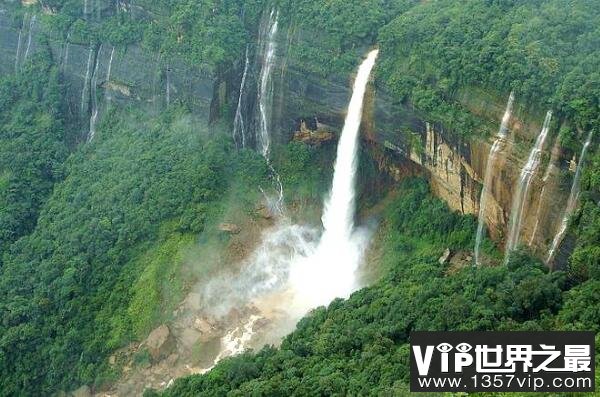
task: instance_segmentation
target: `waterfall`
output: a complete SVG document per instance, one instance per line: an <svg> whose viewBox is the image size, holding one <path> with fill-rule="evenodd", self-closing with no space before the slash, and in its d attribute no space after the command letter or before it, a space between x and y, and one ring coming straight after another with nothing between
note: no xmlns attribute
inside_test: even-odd
<svg viewBox="0 0 600 397"><path fill-rule="evenodd" d="M65 46L64 53L62 59L61 70L64 72L67 66L68 59L69 55L70 41L69 43L70 38L70 34L66 36L68 37L67 38Z"/></svg>
<svg viewBox="0 0 600 397"><path fill-rule="evenodd" d="M19 72L20 55L22 44L22 34L26 24L27 13L25 13L18 36L18 40L16 53L15 60L15 72Z"/></svg>
<svg viewBox="0 0 600 397"><path fill-rule="evenodd" d="M293 268L291 274L292 283L302 299L312 307L328 303L336 297L347 297L355 287L355 272L361 259L365 241L362 236L355 234L354 226L355 206L355 181L358 159L359 130L362 118L363 102L367 84L379 50L372 50L359 67L340 140L338 144L331 191L325 201L322 219L324 231L314 255Z"/></svg>
<svg viewBox="0 0 600 397"><path fill-rule="evenodd" d="M548 256L546 260L546 264L550 264L553 260L557 250L567 230L569 220L576 207L578 201L580 190L580 186L579 182L581 177L581 172L585 157L593 135L593 130L590 131L582 149L571 188L570 193L564 213L559 229L553 240Z"/></svg>
<svg viewBox="0 0 600 397"><path fill-rule="evenodd" d="M355 274L368 240L367 235L361 228L354 228L355 203L355 177L357 165L359 127L361 123L364 94L378 51L373 49L362 63L358 70L344 126L338 146L331 191L325 201L322 219L324 230L320 237L318 229L307 226L292 224L285 218L281 219L275 227L264 234L260 245L242 265L239 274L217 277L202 285L202 297L207 313L217 318L233 312L240 313L246 308L250 309L245 317L236 319L227 331L222 334L220 351L211 366L200 371L205 373L222 358L239 353L248 348L256 334L260 332L259 338L267 335L278 340L287 332L291 331L300 317L313 308L330 302L337 297L347 297L356 287ZM273 326L270 331L264 327L258 332L254 329L257 321L264 318Z"/></svg>
<svg viewBox="0 0 600 397"><path fill-rule="evenodd" d="M23 62L25 62L28 58L32 41L32 32L36 22L36 15L33 15L30 20L28 35L27 45L26 50L23 57Z"/></svg>
<svg viewBox="0 0 600 397"><path fill-rule="evenodd" d="M170 68L169 64L167 64L166 71L166 103L168 107L170 104L170 93L171 89L170 72Z"/></svg>
<svg viewBox="0 0 600 397"><path fill-rule="evenodd" d="M260 42L264 44L262 54L262 63L259 81L258 97L259 125L257 137L257 147L265 158L268 158L270 147L270 133L271 113L273 96L272 71L274 65L276 48L276 43L275 39L278 27L278 11L271 10L268 21L267 28L261 33Z"/></svg>
<svg viewBox="0 0 600 397"><path fill-rule="evenodd" d="M105 81L105 96L107 101L111 101L112 97L110 93L110 88L108 85L109 81L110 82L112 67L113 59L114 57L115 47L113 46L110 54Z"/></svg>
<svg viewBox="0 0 600 397"><path fill-rule="evenodd" d="M523 218L524 207L533 176L536 172L540 162L542 152L549 130L552 116L552 112L548 111L545 118L542 129L536 140L534 147L531 150L527 162L522 169L520 175L516 191L513 197L509 225L509 232L506 247L506 253L505 260L508 260L508 254L518 246L521 226Z"/></svg>
<svg viewBox="0 0 600 397"><path fill-rule="evenodd" d="M90 121L89 125L88 142L90 142L94 139L96 129L95 129L99 111L98 106L97 95L97 91L98 69L99 67L102 49L102 44L101 44L96 55L95 66L92 75L90 86L92 110L91 111Z"/></svg>
<svg viewBox="0 0 600 397"><path fill-rule="evenodd" d="M245 129L242 111L242 104L243 96L249 65L249 48L250 47L246 46L245 59L245 63L242 77L240 86L239 93L237 108L235 114L233 129L233 138L236 146L244 148L246 146L245 137ZM241 137L241 143L238 141Z"/></svg>
<svg viewBox="0 0 600 397"><path fill-rule="evenodd" d="M81 103L81 113L83 117L83 115L85 111L85 101L87 94L89 83L90 77L93 52L93 46L90 45L86 69L86 73L85 75L84 82L82 90Z"/></svg>
<svg viewBox="0 0 600 397"><path fill-rule="evenodd" d="M551 171L554 166L551 161L547 167L542 179L543 185L539 196L538 205L534 219L535 221L534 227L528 244L530 247L532 246L539 227L539 224L543 201L545 194L546 190L547 182L550 176Z"/></svg>
<svg viewBox="0 0 600 397"><path fill-rule="evenodd" d="M474 253L476 265L480 265L480 252L484 229L485 221L485 211L489 194L491 189L492 177L495 161L498 154L503 149L508 130L508 124L511 118L514 99L514 93L511 91L497 136L489 152L484 177L484 181L481 193L479 206L478 223Z"/></svg>

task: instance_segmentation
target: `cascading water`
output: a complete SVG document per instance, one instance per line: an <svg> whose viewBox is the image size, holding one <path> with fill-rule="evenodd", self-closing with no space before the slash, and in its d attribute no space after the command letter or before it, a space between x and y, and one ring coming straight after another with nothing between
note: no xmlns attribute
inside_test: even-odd
<svg viewBox="0 0 600 397"><path fill-rule="evenodd" d="M97 97L97 87L98 71L102 50L102 45L100 45L96 57L95 66L92 74L90 86L91 98L90 98L92 107L91 110L91 114L89 124L88 142L92 141L95 135L96 129L95 129L98 116L99 113Z"/></svg>
<svg viewBox="0 0 600 397"><path fill-rule="evenodd" d="M19 72L20 56L22 44L22 39L23 29L25 29L26 24L26 20L28 15L29 14L25 13L18 36L18 40L16 53L15 60L15 72Z"/></svg>
<svg viewBox="0 0 600 397"><path fill-rule="evenodd" d="M30 20L28 35L27 45L26 50L23 57L23 61L26 61L28 58L32 42L32 33L35 26L37 16L33 15Z"/></svg>
<svg viewBox="0 0 600 397"><path fill-rule="evenodd" d="M233 131L233 138L236 146L244 148L246 144L245 128L242 111L242 105L243 97L249 65L249 48L250 47L246 46L245 59L245 63L242 77L240 85L238 102L234 120Z"/></svg>
<svg viewBox="0 0 600 397"><path fill-rule="evenodd" d="M577 166L574 178L572 184L569 197L565 208L563 217L558 231L553 240L546 262L547 264L551 264L558 248L563 239L568 227L569 220L576 208L580 191L580 186L579 182L581 177L581 172L587 151L592 139L593 133L593 129L589 134L583 146Z"/></svg>
<svg viewBox="0 0 600 397"><path fill-rule="evenodd" d="M370 74L379 51L374 49L361 64L357 74L350 103L338 147L331 190L325 201L322 219L324 230L320 238L314 228L282 222L263 237L262 243L245 264L237 277L217 278L204 286L203 300L213 315L221 315L249 304L258 309L262 316L255 312L235 325L221 340L221 350L213 363L227 356L238 353L247 348L256 332L254 326L260 318L269 317L265 313L272 312L284 318L269 318L278 322L277 332L281 333L293 324L309 310L317 306L327 304L337 297L347 297L357 286L355 275L368 241L367 233L354 227L355 205L355 177L357 169L357 153L359 129L362 117L363 100Z"/></svg>
<svg viewBox="0 0 600 397"><path fill-rule="evenodd" d="M271 138L270 133L271 113L273 97L272 70L274 65L276 52L276 36L278 28L278 11L272 9L269 16L267 27L261 34L260 42L263 43L262 54L262 62L259 80L258 99L258 113L259 126L257 136L257 147L265 158L268 158Z"/></svg>
<svg viewBox="0 0 600 397"><path fill-rule="evenodd" d="M110 87L109 89L108 84L110 81L112 68L113 58L114 60L115 47L113 46L110 54L105 81L105 96L106 100L110 102L112 100L112 96L110 92Z"/></svg>
<svg viewBox="0 0 600 397"><path fill-rule="evenodd" d="M521 171L517 188L513 197L511 212L509 223L509 232L506 247L506 259L508 261L509 253L517 247L519 240L520 231L524 213L524 206L526 201L533 176L536 172L541 160L542 151L549 131L552 115L552 111L548 111L545 118L542 129L536 140L535 144L530 153L527 162Z"/></svg>
<svg viewBox="0 0 600 397"><path fill-rule="evenodd" d="M489 191L491 190L492 176L497 155L503 150L508 130L508 124L511 118L514 99L514 93L511 91L496 139L491 148L489 153L484 176L484 181L481 193L480 199L478 219L478 225L476 237L476 242L474 251L475 261L475 265L480 265L480 252L485 223L485 211L487 203Z"/></svg>
<svg viewBox="0 0 600 397"><path fill-rule="evenodd" d="M331 191L325 202L322 219L324 231L314 255L299 262L291 270L290 279L301 305L311 307L326 304L336 297L348 297L355 287L355 272L359 264L366 241L362 233L355 233L354 225L355 207L355 179L357 167L358 135L362 117L363 101L370 75L379 51L373 49L359 67L340 140L338 146Z"/></svg>
<svg viewBox="0 0 600 397"><path fill-rule="evenodd" d="M89 50L85 76L82 91L81 102L80 106L81 110L82 117L85 111L85 105L87 93L88 91L90 78L93 53L93 46L90 45L90 49Z"/></svg>

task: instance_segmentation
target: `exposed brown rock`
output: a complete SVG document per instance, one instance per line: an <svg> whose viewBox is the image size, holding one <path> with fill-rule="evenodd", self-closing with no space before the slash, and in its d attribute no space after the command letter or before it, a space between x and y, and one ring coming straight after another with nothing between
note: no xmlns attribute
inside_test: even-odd
<svg viewBox="0 0 600 397"><path fill-rule="evenodd" d="M317 128L317 130L312 130L308 128L306 122L303 120L300 125L300 130L295 132L293 139L297 141L303 142L310 145L319 145L325 142L332 140L335 136L331 132Z"/></svg>
<svg viewBox="0 0 600 397"><path fill-rule="evenodd" d="M445 265L449 260L452 254L449 248L446 248L446 249L438 260L438 261L440 265Z"/></svg>
<svg viewBox="0 0 600 397"><path fill-rule="evenodd" d="M71 393L72 397L91 397L92 395L90 388L86 385L82 386Z"/></svg>
<svg viewBox="0 0 600 397"><path fill-rule="evenodd" d="M231 223L220 223L218 227L219 230L225 232L232 234L236 234L240 233L241 229L238 225Z"/></svg>
<svg viewBox="0 0 600 397"><path fill-rule="evenodd" d="M255 211L258 216L264 219L265 219L269 220L273 218L273 216L272 212L267 206L261 205L262 206L258 206Z"/></svg>
<svg viewBox="0 0 600 397"><path fill-rule="evenodd" d="M176 341L172 335L168 326L164 324L153 330L139 348L146 348L154 361L158 361L163 358L168 356L172 352L176 345Z"/></svg>

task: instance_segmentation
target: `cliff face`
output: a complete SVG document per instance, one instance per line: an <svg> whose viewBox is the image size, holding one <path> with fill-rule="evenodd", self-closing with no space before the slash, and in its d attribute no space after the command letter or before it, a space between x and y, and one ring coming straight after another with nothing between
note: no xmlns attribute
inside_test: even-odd
<svg viewBox="0 0 600 397"><path fill-rule="evenodd" d="M38 18L33 21L28 13L22 21L16 21L5 9L0 15L0 74L6 75L22 67L24 63L38 52L46 49L50 49L54 61L62 73L66 87L66 97L72 121L81 128L80 137L84 140L89 130L90 118L97 104L99 119L111 102L121 106L128 106L156 112L165 108L168 103L185 102L196 116L207 121L211 118L211 109L215 108L213 100L219 101L219 86L221 82L218 77L187 65L180 59L163 59L157 54L151 54L135 44L125 47L113 47L109 44L91 45L72 43L45 30Z"/></svg>
<svg viewBox="0 0 600 397"><path fill-rule="evenodd" d="M71 43L44 30L43 25L27 16L21 21L15 21L7 11L0 13L0 73L6 75L21 67L28 57L47 47L64 76L70 113L81 130L81 141L89 134L91 116L97 109L100 119L110 105L128 106L156 113L175 101L184 102L196 117L207 122L224 115L223 109L235 109L239 97L243 98L241 110L247 126L250 144L255 129L256 95L261 65L261 53L254 53L244 91L240 97L238 92L244 63L242 53L238 63L230 71L216 75L189 66L180 59L164 59L135 45L115 48L107 44L93 46ZM430 122L428 115L416 111L407 105L398 103L381 88L372 86L367 96L363 129L365 144L372 148L382 169L397 179L416 171L428 175L434 193L448 203L450 207L463 213L477 215L484 172L493 138L480 139L478 131L454 132ZM326 79L308 71L289 54L301 37L291 29L282 29L277 38L275 64L272 75L273 87L272 138L275 143L286 143L300 129L303 121L324 131L336 132L341 129L351 92L352 76L330 76ZM543 160L535 175L525 204L520 243L529 245L540 257L544 257L559 226L569 189L564 182L573 171L569 168L571 153L566 153L556 141L556 130L544 149ZM534 140L540 130L543 117L539 112L518 108L510 124L510 137L493 171L490 193L491 197L484 212L491 237L502 246L506 236L515 186ZM495 130L502 116L505 99L482 90L466 89L458 95L459 102ZM128 11L143 14L143 9L131 3ZM98 18L109 10L98 6ZM356 49L357 59L367 50Z"/></svg>
<svg viewBox="0 0 600 397"><path fill-rule="evenodd" d="M416 172L424 173L430 180L433 193L447 202L452 209L477 216L480 211L480 196L489 153L495 137L480 138L484 134L479 131L451 131L430 121L428 116L406 105L398 103L380 87L371 87L367 97L363 124L364 142L376 156L381 169L397 180ZM324 126L334 132L339 131L343 124L345 108L351 94L352 78L335 76L325 79L305 71L286 53L298 38L288 34L285 42L278 43L278 80L276 90L279 118L275 124L275 132L280 142L286 142L304 120ZM545 258L560 224L567 199L573 172L570 161L572 154L560 147L556 126L545 145L540 166L536 171L525 199L519 245L526 245L541 258ZM517 98L517 105L509 126L509 137L493 169L490 191L490 197L483 212L490 237L503 247L506 239L514 193L523 167L541 127L545 109L530 109L519 103ZM503 114L506 99L487 91L470 88L459 93L458 101L492 130L497 130Z"/></svg>

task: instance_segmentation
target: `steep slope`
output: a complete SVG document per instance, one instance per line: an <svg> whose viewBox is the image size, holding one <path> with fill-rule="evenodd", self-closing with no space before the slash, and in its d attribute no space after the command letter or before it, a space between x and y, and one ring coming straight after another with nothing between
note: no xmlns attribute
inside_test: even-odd
<svg viewBox="0 0 600 397"><path fill-rule="evenodd" d="M530 259L521 253L514 256L507 266L476 269L458 266L455 262L440 264L437 259L446 246L454 252L470 247L474 224L473 220L450 212L445 204L431 196L423 180L412 180L402 184L384 216L385 222L380 232L384 263L390 272L374 285L354 293L347 301L336 300L326 308L316 309L299 323L297 330L285 338L280 348L267 347L255 354L249 353L225 360L208 374L178 380L161 395L168 396L205 396L282 395L290 396L343 394L360 395L404 395L408 393L408 338L411 330L585 329L598 331L597 316L586 316L582 311L593 296L593 288L585 292L580 288L565 293L565 273L559 272L549 273L541 262Z"/></svg>

